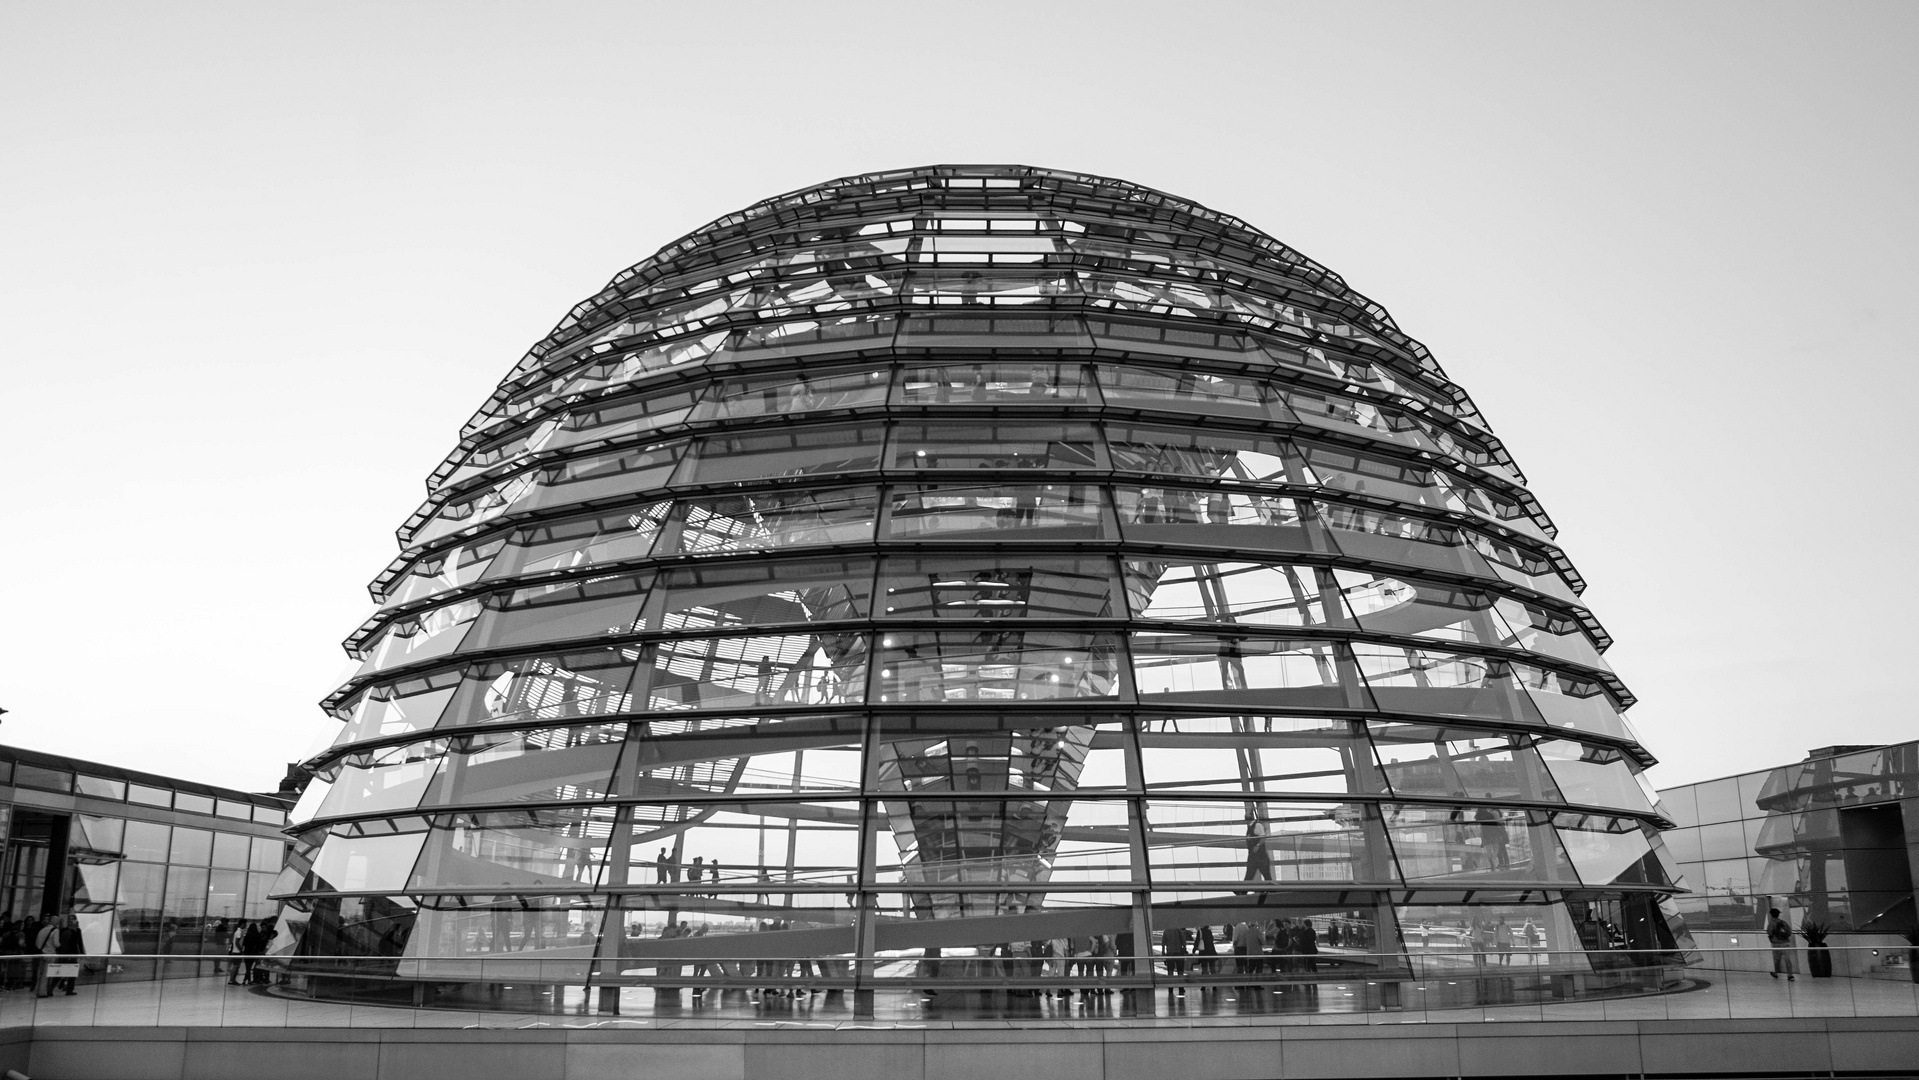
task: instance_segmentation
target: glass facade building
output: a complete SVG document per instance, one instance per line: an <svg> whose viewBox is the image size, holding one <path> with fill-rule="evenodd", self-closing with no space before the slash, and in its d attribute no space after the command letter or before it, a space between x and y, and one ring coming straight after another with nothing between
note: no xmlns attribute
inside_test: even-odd
<svg viewBox="0 0 1919 1080"><path fill-rule="evenodd" d="M840 981L1048 977L1061 950L1092 950L1135 979L1175 975L1156 955L1168 937L1312 934L1322 963L1436 972L1484 944L1589 972L1687 948L1658 829L1668 823L1640 772L1652 761L1621 714L1633 698L1601 656L1609 643L1523 474L1464 392L1385 312L1326 269L1234 218L1122 181L1023 167L935 167L851 178L775 198L701 228L617 276L529 351L466 426L399 534L402 553L371 585L378 609L346 642L358 668L324 703L344 723L295 815L296 854L281 883L294 957L370 957L368 971L448 997L506 977L619 985L685 974L746 981L777 968Z"/></svg>
<svg viewBox="0 0 1919 1080"><path fill-rule="evenodd" d="M1678 901L1693 929L1720 935L1762 930L1769 909L1776 907L1795 928L1811 922L1838 934L1882 935L1891 940L1919 924L1914 905L1914 864L1919 861L1919 743L1830 747L1811 752L1803 762L1664 790L1659 794L1678 827L1665 837L1689 892ZM1905 960L1903 950L1888 950L1888 960Z"/></svg>
<svg viewBox="0 0 1919 1080"><path fill-rule="evenodd" d="M268 899L286 856L289 798L234 790L11 747L0 747L0 914L7 921L71 913L76 916L86 952L98 956L188 955L226 952L229 928L238 921L273 917L280 905ZM117 961L112 972L144 976L162 969ZM167 975L199 974L200 965L185 963L164 968Z"/></svg>

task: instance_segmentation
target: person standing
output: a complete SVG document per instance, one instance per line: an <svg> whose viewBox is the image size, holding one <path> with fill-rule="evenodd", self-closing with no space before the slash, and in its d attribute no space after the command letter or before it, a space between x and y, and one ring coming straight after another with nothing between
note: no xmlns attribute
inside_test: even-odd
<svg viewBox="0 0 1919 1080"><path fill-rule="evenodd" d="M48 977L48 968L59 950L59 917L51 917L39 926L34 936L34 951L36 955L36 997L51 997L51 982Z"/></svg>
<svg viewBox="0 0 1919 1080"><path fill-rule="evenodd" d="M1785 973L1789 981L1796 981L1797 959L1792 944L1793 932L1790 926L1781 916L1780 908L1771 908L1765 929L1766 935L1772 949L1772 966L1771 977L1777 979L1780 974Z"/></svg>
<svg viewBox="0 0 1919 1080"><path fill-rule="evenodd" d="M57 944L57 954L59 962L77 971L81 958L85 951L83 936L75 915L69 913L60 917ZM50 993L55 988L54 983L63 986L65 995L72 996L76 993L77 977L70 975L50 982Z"/></svg>

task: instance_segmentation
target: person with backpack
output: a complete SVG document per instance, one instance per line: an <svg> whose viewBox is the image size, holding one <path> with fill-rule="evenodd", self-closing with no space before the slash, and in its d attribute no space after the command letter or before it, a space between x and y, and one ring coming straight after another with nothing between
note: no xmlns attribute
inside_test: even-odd
<svg viewBox="0 0 1919 1080"><path fill-rule="evenodd" d="M60 921L58 917L49 917L37 927L33 940L33 951L36 955L36 997L52 997L52 981L48 977L48 970L59 950Z"/></svg>
<svg viewBox="0 0 1919 1080"><path fill-rule="evenodd" d="M1786 974L1789 981L1796 981L1797 959L1792 944L1793 932L1790 926L1782 917L1779 909L1771 908L1765 928L1765 932L1772 949L1772 966L1771 977L1775 979L1782 973Z"/></svg>

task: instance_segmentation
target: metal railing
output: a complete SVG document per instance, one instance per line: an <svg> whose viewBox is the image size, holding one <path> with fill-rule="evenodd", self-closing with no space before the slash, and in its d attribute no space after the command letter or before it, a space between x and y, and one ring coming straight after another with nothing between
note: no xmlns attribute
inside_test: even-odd
<svg viewBox="0 0 1919 1080"><path fill-rule="evenodd" d="M1773 974L1774 951L1764 947L1666 952L1420 951L1380 954L1342 950L1303 955L1086 956L912 955L870 957L662 956L605 960L497 954L427 957L268 957L255 960L208 954L0 958L0 1025L167 1026L585 1026L648 1023L654 1017L918 1023L986 1017L1036 1021L1133 1016L1192 1020L1282 1014L1335 1024L1571 1019L1694 1019L1814 1016L1919 1016L1912 949L1854 947L1787 950L1793 971Z"/></svg>

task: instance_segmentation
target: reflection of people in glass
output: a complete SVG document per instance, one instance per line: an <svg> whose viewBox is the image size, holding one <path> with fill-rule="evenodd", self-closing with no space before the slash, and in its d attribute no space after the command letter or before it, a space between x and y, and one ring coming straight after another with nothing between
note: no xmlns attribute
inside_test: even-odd
<svg viewBox="0 0 1919 1080"><path fill-rule="evenodd" d="M1490 869L1501 870L1508 869L1510 865L1508 846L1510 836L1500 815L1489 807L1480 806L1475 813L1474 820L1478 823L1483 855L1489 860Z"/></svg>

